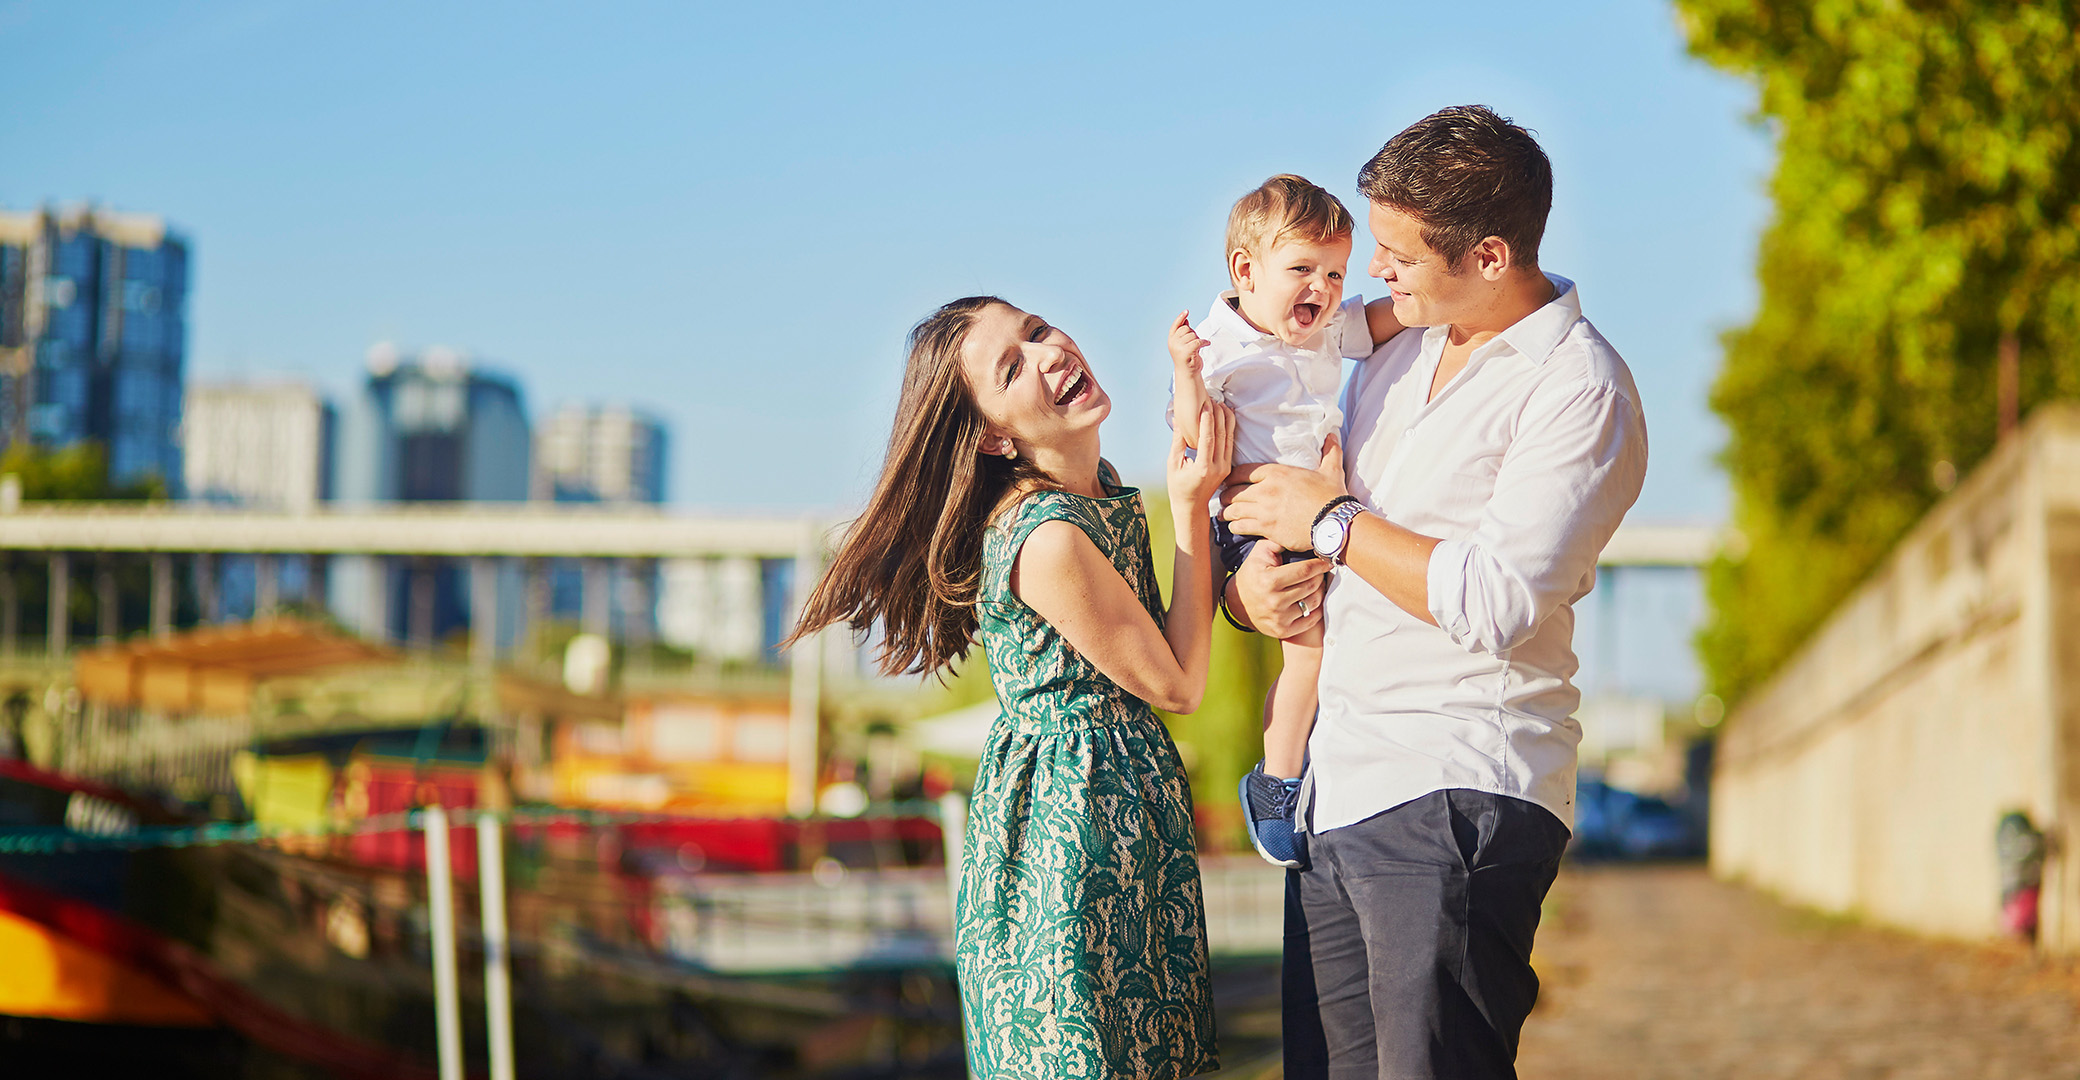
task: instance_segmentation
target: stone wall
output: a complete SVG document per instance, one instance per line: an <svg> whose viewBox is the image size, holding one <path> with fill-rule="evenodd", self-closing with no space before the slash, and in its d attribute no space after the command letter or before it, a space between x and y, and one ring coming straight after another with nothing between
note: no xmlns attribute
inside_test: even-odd
<svg viewBox="0 0 2080 1080"><path fill-rule="evenodd" d="M1994 830L2003 813L2021 809L2054 838L2043 891L2042 943L2056 951L2080 954L2080 860L2056 855L2062 836L2080 816L2080 409L2046 407L1928 515L1790 662L1728 718L1718 747L1711 838L1713 870L1800 903L1940 937L1985 938L2001 932Z"/></svg>

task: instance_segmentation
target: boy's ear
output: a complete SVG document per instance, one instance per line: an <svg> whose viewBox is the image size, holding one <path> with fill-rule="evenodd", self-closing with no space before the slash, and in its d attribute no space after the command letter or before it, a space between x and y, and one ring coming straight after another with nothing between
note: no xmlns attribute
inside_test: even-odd
<svg viewBox="0 0 2080 1080"><path fill-rule="evenodd" d="M1253 273L1254 268L1251 253L1247 250L1238 248L1230 253L1229 264L1231 278L1239 292L1249 292L1254 290Z"/></svg>

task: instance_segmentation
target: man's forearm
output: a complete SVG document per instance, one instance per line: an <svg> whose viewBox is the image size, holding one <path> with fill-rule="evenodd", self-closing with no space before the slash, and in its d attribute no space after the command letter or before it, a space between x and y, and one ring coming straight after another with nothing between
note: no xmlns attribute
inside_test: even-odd
<svg viewBox="0 0 2080 1080"><path fill-rule="evenodd" d="M1344 558L1345 564L1362 579L1409 614L1431 625L1437 624L1430 611L1428 591L1428 566L1431 554L1441 540L1421 535L1399 526L1374 513L1363 513L1353 519Z"/></svg>

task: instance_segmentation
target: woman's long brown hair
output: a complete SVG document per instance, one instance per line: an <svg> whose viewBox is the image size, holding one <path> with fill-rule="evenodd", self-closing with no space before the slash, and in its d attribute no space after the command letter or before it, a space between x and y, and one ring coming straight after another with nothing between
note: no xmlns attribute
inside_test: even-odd
<svg viewBox="0 0 2080 1080"><path fill-rule="evenodd" d="M865 511L852 524L835 558L807 600L789 643L841 621L862 638L879 622L883 636L877 664L885 674L936 672L966 653L977 632L984 532L987 522L1016 487L1054 487L1052 480L1028 461L981 453L986 424L961 371L960 351L977 315L991 304L1009 304L994 296L973 296L947 303L912 328L901 396L881 475Z"/></svg>

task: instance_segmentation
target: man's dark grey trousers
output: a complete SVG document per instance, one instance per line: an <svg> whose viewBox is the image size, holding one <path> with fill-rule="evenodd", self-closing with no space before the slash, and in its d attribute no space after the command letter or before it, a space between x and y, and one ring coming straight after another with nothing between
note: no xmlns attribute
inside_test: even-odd
<svg viewBox="0 0 2080 1080"><path fill-rule="evenodd" d="M1464 789L1432 792L1352 825L1309 836L1311 869L1288 873L1282 986L1285 1074L1288 1080L1485 1080L1515 1077L1514 1061L1521 1028L1537 997L1538 981L1528 962L1543 900L1556 874L1570 832L1552 813L1526 800Z"/></svg>

